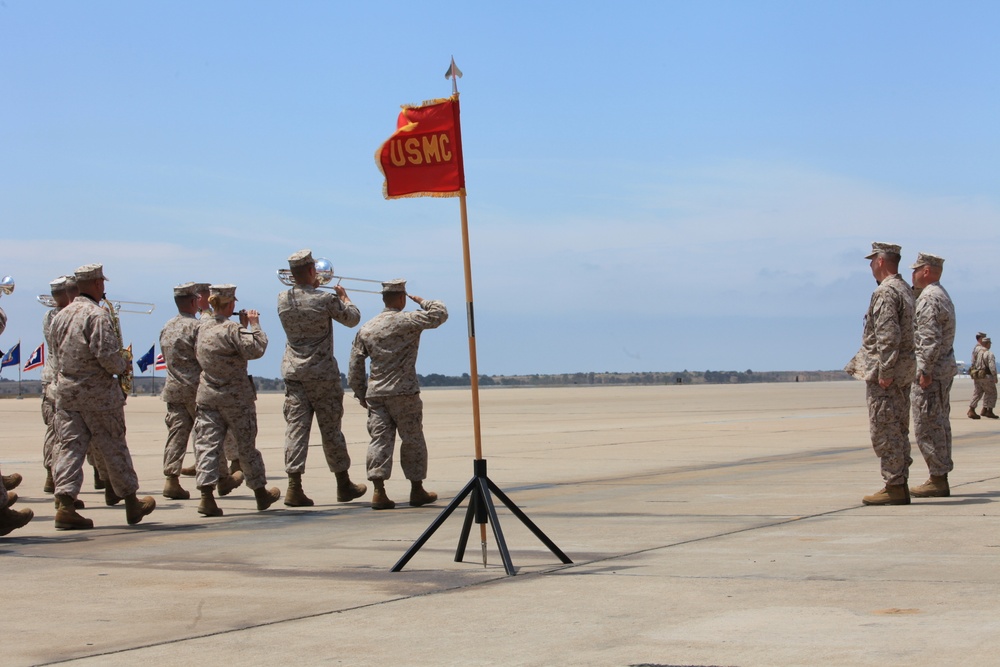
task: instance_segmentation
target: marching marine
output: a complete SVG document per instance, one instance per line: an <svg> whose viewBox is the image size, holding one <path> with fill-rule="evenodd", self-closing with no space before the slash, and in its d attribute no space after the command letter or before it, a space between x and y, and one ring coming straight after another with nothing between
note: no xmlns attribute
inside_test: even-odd
<svg viewBox="0 0 1000 667"><path fill-rule="evenodd" d="M201 371L196 398L197 410L194 429L197 476L196 481L202 498L197 511L205 516L222 516L223 512L217 505L213 493L220 480L220 470L224 465L223 443L228 433L233 432L247 486L254 491L258 510L265 510L281 497L277 487L266 488L266 473L263 459L255 444L257 432L256 393L252 380L247 373L247 361L263 357L269 340L259 326L259 311L240 311L238 323L230 320L236 305L236 285L212 285L210 298L213 314L203 319L198 332L196 355Z"/></svg>
<svg viewBox="0 0 1000 667"><path fill-rule="evenodd" d="M190 493L182 488L179 481L183 460L196 415L196 399L201 371L196 355L197 340L200 321L194 316L199 310L199 296L196 283L186 283L173 288L174 299L178 314L166 323L160 333L159 343L167 368L167 374L161 397L167 407L165 418L168 434L164 449L163 470L165 481L163 496L172 499L186 500L190 498ZM219 478L220 495L225 495L242 483L243 475L239 471L230 476L223 459L220 463Z"/></svg>
<svg viewBox="0 0 1000 667"><path fill-rule="evenodd" d="M127 522L134 525L155 509L155 501L152 497L136 498L139 484L125 438L126 431L124 411L125 394L119 378L131 370L131 357L122 349L120 333L111 313L98 304L104 296L105 275L101 264L90 264L78 268L75 273L80 294L53 318L49 329L56 361L56 409L54 420L57 437L53 453L53 474L57 507L54 526L60 530L93 528L93 522L77 513L76 501L83 482L83 464L88 447L92 447L102 472L107 472L111 495L125 500Z"/></svg>
<svg viewBox="0 0 1000 667"><path fill-rule="evenodd" d="M368 488L362 484L354 484L349 478L350 458L341 428L343 413L343 391L340 372L333 350L333 321L350 328L360 323L360 311L350 300L343 286L335 285L333 293L319 289L321 283L311 251L301 250L287 258L294 284L289 290L279 293L277 308L279 317L287 338L281 369L286 386L283 413L286 421L285 462L288 484L284 504L291 507L312 506L315 502L305 495L302 484L308 450L309 438L314 414L320 428L323 451L329 470L336 475L338 502L347 502L363 495Z"/></svg>

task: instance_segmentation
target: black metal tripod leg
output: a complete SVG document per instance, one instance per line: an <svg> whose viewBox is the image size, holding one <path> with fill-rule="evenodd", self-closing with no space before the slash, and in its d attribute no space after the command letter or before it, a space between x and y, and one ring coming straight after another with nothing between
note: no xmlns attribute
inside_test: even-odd
<svg viewBox="0 0 1000 667"><path fill-rule="evenodd" d="M487 510L489 518L489 522L493 530L499 552L503 561L505 570L508 575L514 575L516 574L500 525L496 510L491 498L489 486L493 486L491 482L486 477L479 477L475 479L479 484L482 498Z"/></svg>
<svg viewBox="0 0 1000 667"><path fill-rule="evenodd" d="M427 541L461 503L465 498L477 485L477 478L473 478L432 523L391 569L392 572L396 572L401 571L406 564Z"/></svg>
<svg viewBox="0 0 1000 667"><path fill-rule="evenodd" d="M559 548L555 543L551 540L528 518L526 514L522 511L489 479L485 478L488 487L519 520L555 555L565 564L571 564L572 562Z"/></svg>
<svg viewBox="0 0 1000 667"><path fill-rule="evenodd" d="M476 486L469 496L469 505L460 536L454 560L459 563L463 560L472 524L476 511L476 507L479 496L478 484Z"/></svg>

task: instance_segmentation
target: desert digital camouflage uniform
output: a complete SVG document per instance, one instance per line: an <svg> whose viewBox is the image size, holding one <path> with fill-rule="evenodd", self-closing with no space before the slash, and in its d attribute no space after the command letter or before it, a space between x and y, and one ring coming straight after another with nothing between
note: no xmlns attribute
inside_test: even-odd
<svg viewBox="0 0 1000 667"><path fill-rule="evenodd" d="M123 356L110 314L87 295L80 295L53 318L50 327L52 347L58 365L55 370L56 400L55 426L57 438L53 450L53 475L56 495L66 495L76 498L83 484L83 464L88 447L92 448L102 476L106 473L113 492L123 498L137 492L139 485L125 438L124 395L116 375L124 373L130 364Z"/></svg>
<svg viewBox="0 0 1000 667"><path fill-rule="evenodd" d="M244 330L239 323L220 316L210 315L200 321L196 349L196 355L201 371L196 398L197 414L194 427L197 468L196 482L198 487L214 486L219 482L220 468L224 468L223 445L227 433L233 432L247 486L254 490L265 487L266 480L263 459L255 444L257 425L255 404L256 394L252 381L247 373L247 360L262 358L267 346L267 335L258 327L253 325Z"/></svg>
<svg viewBox="0 0 1000 667"><path fill-rule="evenodd" d="M953 468L950 417L950 393L957 368L953 346L955 336L956 320L954 305L948 293L937 281L924 287L917 299L915 309L915 349L918 379L921 373L933 379L928 387L922 388L917 381L912 384L911 396L915 438L932 476L946 476Z"/></svg>
<svg viewBox="0 0 1000 667"><path fill-rule="evenodd" d="M305 469L310 431L314 413L320 429L324 455L330 471L335 473L347 471L351 462L341 425L343 414L343 392L339 367L333 353L333 320L347 327L355 327L360 321L360 312L354 304L344 302L334 293L309 286L297 285L278 295L278 315L287 337L281 369L286 388L283 412L286 420L285 463L287 474L302 473Z"/></svg>
<svg viewBox="0 0 1000 667"><path fill-rule="evenodd" d="M397 429L400 436L400 464L406 479L419 482L427 477L427 449L422 429L422 403L416 365L420 336L423 330L436 328L447 320L448 314L445 305L440 301L424 299L420 306L422 310L409 312L388 308L362 326L353 343L349 367L348 383L357 398L365 400L368 405L368 429L371 440L367 454L367 472L369 480L386 480L390 478ZM365 358L371 358L370 373L366 383Z"/></svg>
<svg viewBox="0 0 1000 667"><path fill-rule="evenodd" d="M189 438L193 429L196 416L196 398L201 371L196 355L196 344L200 322L193 314L179 313L164 325L159 338L160 346L167 368L166 380L160 398L168 405L164 420L168 430L168 434L164 449L163 470L165 477L180 475Z"/></svg>
<svg viewBox="0 0 1000 667"><path fill-rule="evenodd" d="M46 429L43 444L43 466L50 471L52 467L52 452L56 438L54 423L55 406L54 387L52 383L55 378L54 370L56 363L50 337L50 330L51 322L60 309L51 307L45 314L42 321L43 339L46 345L47 353L41 376L42 391L41 412Z"/></svg>
<svg viewBox="0 0 1000 667"><path fill-rule="evenodd" d="M984 347L980 356L980 362L982 370L987 374L982 380L982 391L983 409L987 411L991 411L995 408L997 401L997 380L998 380L995 356L991 349ZM979 389L979 384L980 380L977 380L977 392Z"/></svg>
<svg viewBox="0 0 1000 667"><path fill-rule="evenodd" d="M981 377L973 377L974 389L969 408L974 412L982 398L984 409L992 409L996 404L997 396L995 358L992 352L979 342L977 342L970 365L970 375L974 371ZM992 369L989 363L989 359L993 360Z"/></svg>
<svg viewBox="0 0 1000 667"><path fill-rule="evenodd" d="M906 484L911 463L909 438L910 386L915 377L916 367L913 330L915 304L912 289L898 273L884 279L873 293L864 322L862 346L858 353L845 369L854 376L866 381L866 395L869 411L870 433L874 451L881 461L881 472L886 485ZM879 385L879 379L893 379L892 385L884 389Z"/></svg>

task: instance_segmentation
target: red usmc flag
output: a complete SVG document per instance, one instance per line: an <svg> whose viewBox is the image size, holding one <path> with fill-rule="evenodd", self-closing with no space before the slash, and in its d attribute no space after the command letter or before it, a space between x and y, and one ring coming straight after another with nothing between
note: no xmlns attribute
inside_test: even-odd
<svg viewBox="0 0 1000 667"><path fill-rule="evenodd" d="M403 106L397 122L397 130L376 152L376 161L385 178L383 193L386 199L423 196L442 197L457 196L465 187L459 118L459 103L456 95L447 99L432 100L419 106Z"/></svg>

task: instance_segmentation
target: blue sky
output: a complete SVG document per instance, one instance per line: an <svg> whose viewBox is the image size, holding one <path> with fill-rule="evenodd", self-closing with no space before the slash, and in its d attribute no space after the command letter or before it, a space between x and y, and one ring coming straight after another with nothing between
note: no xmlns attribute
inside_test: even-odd
<svg viewBox="0 0 1000 667"><path fill-rule="evenodd" d="M497 374L597 371L834 369L843 367L859 345L862 319L874 283L864 257L873 240L901 243L907 264L919 250L946 257L944 283L957 303L959 359L967 359L977 329L1000 333L996 271L1000 239L1000 3L986 2L655 2L565 3L59 2L1 1L0 6L0 274L14 275L18 290L0 301L10 320L0 348L37 346L43 309L35 300L51 279L88 262L104 262L110 297L158 304L152 316L123 315L125 338L145 351L172 314L171 286L188 280L236 283L242 306L259 308L271 348L250 372L277 378L284 339L275 311L278 269L301 247L331 259L339 274L380 279L407 277L411 293L446 301L453 319L423 338L419 372L457 374L469 371L458 200L384 200L373 153L394 129L399 105L447 96L451 88L443 75L453 54L459 67L480 373ZM334 346L343 368L354 332L338 326ZM355 294L364 320L382 309L378 296Z"/></svg>

